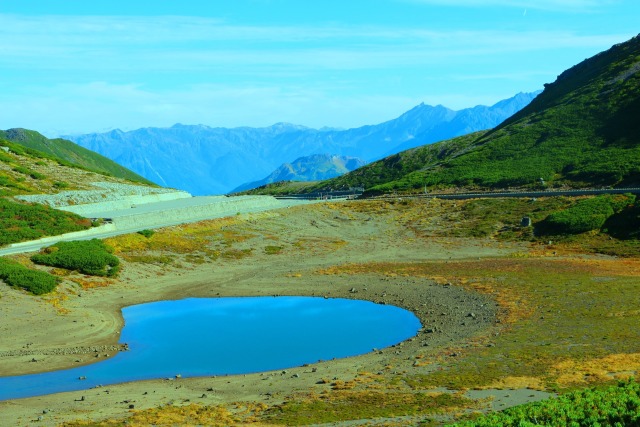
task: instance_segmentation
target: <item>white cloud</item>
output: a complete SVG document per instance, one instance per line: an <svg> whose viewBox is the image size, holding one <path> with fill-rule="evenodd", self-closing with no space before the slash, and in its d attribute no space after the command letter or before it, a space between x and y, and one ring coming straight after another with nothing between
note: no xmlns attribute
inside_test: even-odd
<svg viewBox="0 0 640 427"><path fill-rule="evenodd" d="M272 27L228 25L216 19L175 17L90 17L56 16L32 17L0 15L0 66L6 69L34 68L44 70L63 70L91 72L124 71L133 76L137 72L224 70L231 73L295 73L301 70L311 71L320 69L349 70L431 64L458 57L470 57L503 53L579 47L604 48L625 39L628 35L612 34L585 36L566 31L466 31L462 30L434 31L417 28L358 26L294 26ZM456 4L475 4L470 0L457 0ZM588 2L576 0L564 4ZM494 3L517 3L494 0Z"/></svg>
<svg viewBox="0 0 640 427"><path fill-rule="evenodd" d="M544 10L566 12L592 12L603 7L610 5L616 2L615 0L407 0L416 3L420 3L443 6L481 7L490 7L494 6Z"/></svg>
<svg viewBox="0 0 640 427"><path fill-rule="evenodd" d="M38 97L20 101L11 97L0 97L0 108L4 112L0 120L0 128L21 127L37 130L50 137L66 134L85 133L115 129L130 130L148 126L165 127L178 123L228 127L250 126L261 127L284 121L314 127L330 126L348 128L381 122L391 119L422 101L416 97L372 95L354 97L349 95L326 91L323 87L290 86L198 85L178 90L151 92L134 85L116 85L103 82L95 82L88 84L68 84L45 88L32 88L31 92L39 91Z"/></svg>
<svg viewBox="0 0 640 427"><path fill-rule="evenodd" d="M233 25L216 19L181 17L116 17L42 16L36 17L0 15L0 83L2 87L0 128L23 126L43 131L50 135L147 126L170 126L177 122L225 126L267 126L282 120L314 127L328 126L351 127L388 120L419 103L442 104L455 109L494 102L523 90L534 90L564 70L548 60L550 53L585 52L596 52L627 39L633 34L584 35L568 30L467 30L456 28L438 31L426 28L360 25L268 26ZM457 4L480 4L473 1L453 0ZM478 91L487 82L501 84ZM493 4L525 3L493 0Z"/></svg>

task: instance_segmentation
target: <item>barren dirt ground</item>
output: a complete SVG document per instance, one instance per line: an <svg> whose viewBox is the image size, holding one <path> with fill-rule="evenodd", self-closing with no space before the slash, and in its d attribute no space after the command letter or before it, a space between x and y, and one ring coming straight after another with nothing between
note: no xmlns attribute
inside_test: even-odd
<svg viewBox="0 0 640 427"><path fill-rule="evenodd" d="M166 379L107 386L95 389L0 402L1 425L32 425L53 426L71 420L119 419L148 408L194 404L215 405L242 402L264 403L267 407L291 400L295 395L335 390L335 381L349 383L371 374L386 387L398 379L426 375L440 369L442 359L460 357L465 349L484 348L490 338L503 331L506 305L489 290L464 286L439 272L415 275L401 271L346 273L368 265L419 265L432 262L445 272L448 264L510 258L536 250L527 243L505 243L490 239L443 237L438 228L452 225L444 221L449 204L433 200L405 209L398 205L351 202L302 206L159 230L149 241L137 234L109 240L123 260L123 269L117 280L92 279L74 274L66 275L57 293L40 298L0 284L0 375L16 375L71 367L104 359L95 357L92 347L117 344L122 325L121 307L152 301L196 297L275 295L308 295L363 299L408 308L419 317L424 327L417 336L399 345L360 356L279 371L239 376ZM501 408L547 395L527 389L527 382L510 393L497 391L477 397L495 396ZM409 425L420 418L387 418L388 422ZM68 354L72 348L85 354ZM362 425L364 421L343 424ZM27 263L27 256L16 257Z"/></svg>

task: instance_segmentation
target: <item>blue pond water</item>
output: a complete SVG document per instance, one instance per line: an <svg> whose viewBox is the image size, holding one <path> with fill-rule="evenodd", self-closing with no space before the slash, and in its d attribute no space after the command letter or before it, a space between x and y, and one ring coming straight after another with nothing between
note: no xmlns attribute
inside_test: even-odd
<svg viewBox="0 0 640 427"><path fill-rule="evenodd" d="M121 352L114 357L91 365L47 373L0 378L0 400L87 389L97 386L140 380L171 377L179 374L185 377L251 373L287 368L314 362L363 354L375 348L383 348L400 342L415 335L420 326L419 320L410 312L397 307L356 300L303 297L248 297L234 298L190 299L149 303L123 308L125 322L120 341L129 345L130 351Z"/></svg>

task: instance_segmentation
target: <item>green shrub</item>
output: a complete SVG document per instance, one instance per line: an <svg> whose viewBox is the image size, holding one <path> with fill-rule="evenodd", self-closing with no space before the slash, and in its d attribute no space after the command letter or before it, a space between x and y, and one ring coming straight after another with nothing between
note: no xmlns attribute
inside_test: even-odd
<svg viewBox="0 0 640 427"><path fill-rule="evenodd" d="M55 289L58 283L58 279L54 276L48 273L40 271L28 269L19 263L0 258L0 278L6 283L11 286L23 288L36 295L40 295L50 292Z"/></svg>
<svg viewBox="0 0 640 427"><path fill-rule="evenodd" d="M88 229L91 225L89 220L72 213L56 210L46 206L37 204L20 203L0 198L0 245L32 240L45 236L51 236ZM0 176L0 186L2 183L2 176Z"/></svg>
<svg viewBox="0 0 640 427"><path fill-rule="evenodd" d="M640 385L633 380L603 389L589 389L576 391L554 398L539 402L531 403L507 409L502 412L488 414L476 420L455 424L460 427L469 427L520 426L524 427L543 426L635 426L640 425Z"/></svg>
<svg viewBox="0 0 640 427"><path fill-rule="evenodd" d="M155 230L145 229L137 232L139 234L147 238L149 238L155 234Z"/></svg>
<svg viewBox="0 0 640 427"><path fill-rule="evenodd" d="M635 201L635 196L631 195L604 195L580 201L568 209L550 214L538 227L539 234L577 234L589 231L601 229L607 220L615 214L620 212Z"/></svg>
<svg viewBox="0 0 640 427"><path fill-rule="evenodd" d="M280 254L284 248L281 246L269 245L264 248L264 253L270 255Z"/></svg>
<svg viewBox="0 0 640 427"><path fill-rule="evenodd" d="M119 272L119 260L116 256L112 255L113 249L100 240L96 239L85 241L60 242L46 248L38 254L32 256L31 259L34 263L64 268L70 270L74 270L84 274L99 276L106 276L113 277Z"/></svg>
<svg viewBox="0 0 640 427"><path fill-rule="evenodd" d="M0 162L9 163L13 162L14 160L12 157L8 155L3 152L0 152Z"/></svg>
<svg viewBox="0 0 640 427"><path fill-rule="evenodd" d="M611 236L621 239L640 239L640 201L636 201L635 205L629 206L619 212L608 219L604 225L604 227Z"/></svg>
<svg viewBox="0 0 640 427"><path fill-rule="evenodd" d="M31 171L29 175L31 178L40 180L46 178L46 175L43 174L38 172L32 171Z"/></svg>
<svg viewBox="0 0 640 427"><path fill-rule="evenodd" d="M43 174L35 171L33 171L23 166L18 165L18 166L13 167L13 171L15 171L25 175L27 175L34 179L43 179L47 177Z"/></svg>
<svg viewBox="0 0 640 427"><path fill-rule="evenodd" d="M60 189L68 188L69 186L70 185L66 182L62 181L57 181L53 183L53 185L54 187Z"/></svg>
<svg viewBox="0 0 640 427"><path fill-rule="evenodd" d="M25 175L28 175L33 172L29 169L25 167L21 166L16 166L12 168L13 171L18 172Z"/></svg>

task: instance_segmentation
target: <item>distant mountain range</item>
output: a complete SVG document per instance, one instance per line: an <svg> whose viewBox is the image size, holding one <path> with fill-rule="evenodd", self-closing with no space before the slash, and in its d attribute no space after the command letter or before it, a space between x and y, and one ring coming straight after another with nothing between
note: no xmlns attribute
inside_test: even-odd
<svg viewBox="0 0 640 427"><path fill-rule="evenodd" d="M202 125L187 125L177 124L169 128L144 128L127 132L116 130L105 133L64 136L80 145L105 156L160 185L182 189L198 195L227 193L250 182L263 180L287 162L315 154L328 153L332 155L356 157L369 162L406 149L469 133L494 127L527 105L540 92L522 93L489 107L481 106L455 111L442 106L419 105L395 119L379 124L344 130L326 129L318 130L285 123L280 123L264 128L213 128Z"/></svg>
<svg viewBox="0 0 640 427"><path fill-rule="evenodd" d="M317 154L309 156L301 157L290 163L285 163L278 168L264 179L241 185L231 192L239 192L282 181L321 181L339 176L363 166L367 163L363 160L358 158L325 154Z"/></svg>
<svg viewBox="0 0 640 427"><path fill-rule="evenodd" d="M364 187L370 194L399 191L420 191L425 187L430 189L461 188L482 190L515 187L538 189L553 187L640 187L640 35L580 63L560 74L555 82L545 85L545 90L527 106L493 129L407 150L384 158L342 176L305 188L308 192L353 187ZM284 191L281 185L277 191Z"/></svg>

